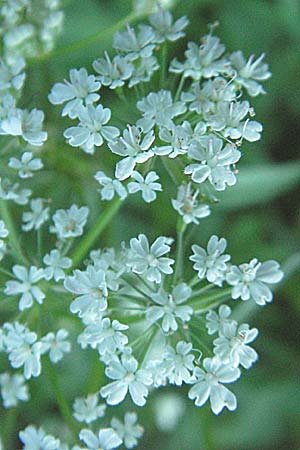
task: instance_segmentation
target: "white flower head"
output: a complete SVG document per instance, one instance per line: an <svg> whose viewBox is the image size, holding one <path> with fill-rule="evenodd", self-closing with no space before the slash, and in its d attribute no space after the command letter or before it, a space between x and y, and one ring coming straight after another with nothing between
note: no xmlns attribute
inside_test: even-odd
<svg viewBox="0 0 300 450"><path fill-rule="evenodd" d="M23 430L19 432L19 437L21 441L24 445L22 450L57 450L60 448L60 444L59 440L50 435L47 435L42 428L37 429L34 425L29 425Z"/></svg>
<svg viewBox="0 0 300 450"><path fill-rule="evenodd" d="M137 446L138 442L138 439L142 437L144 430L142 426L137 423L138 418L136 412L126 412L124 419L124 423L117 418L113 417L111 421L111 425L118 435L122 440L124 445L127 449L131 449Z"/></svg>
<svg viewBox="0 0 300 450"><path fill-rule="evenodd" d="M217 236L213 235L208 241L207 250L195 244L191 247L194 253L189 259L194 262L193 268L198 272L198 277L202 279L206 278L209 282L214 284L218 286L222 286L227 268L227 263L230 259L230 255L223 254L226 248L227 244L226 240L223 238L219 239Z"/></svg>
<svg viewBox="0 0 300 450"><path fill-rule="evenodd" d="M66 210L62 209L57 210L53 216L54 226L50 227L50 233L56 233L59 239L64 239L74 237L81 236L83 232L83 227L85 226L89 212L88 208L84 206L79 208L77 205L73 204L70 208Z"/></svg>
<svg viewBox="0 0 300 450"><path fill-rule="evenodd" d="M149 390L148 386L152 385L152 377L150 372L146 370L138 369L138 361L130 355L125 355L123 354L120 361L117 359L111 361L105 372L107 376L115 381L101 388L100 393L103 398L105 398L109 405L115 405L121 403L125 398L128 392L128 390L132 400L137 406L144 406L146 403L146 399Z"/></svg>
<svg viewBox="0 0 300 450"><path fill-rule="evenodd" d="M205 358L203 364L204 370L196 367L195 372L196 379L195 383L190 390L188 395L190 399L195 400L195 405L199 407L203 406L209 398L212 411L214 414L218 415L223 409L225 407L232 411L236 409L237 403L235 395L222 384L225 383L231 383L237 380L240 375L240 371L238 368L234 368L230 365L224 365L219 358L216 357L212 358Z"/></svg>
<svg viewBox="0 0 300 450"><path fill-rule="evenodd" d="M218 312L218 313L212 310L207 313L206 318L206 326L209 335L212 335L218 332L218 333L222 333L223 325L227 323L228 322L233 322L233 320L229 318L231 314L231 308L228 306L223 304L219 307Z"/></svg>
<svg viewBox="0 0 300 450"><path fill-rule="evenodd" d="M52 332L50 332L45 336L41 339L42 347L42 354L49 352L49 358L51 362L55 364L59 362L63 358L64 354L71 351L71 343L66 340L69 334L66 330L61 329L55 334Z"/></svg>
<svg viewBox="0 0 300 450"><path fill-rule="evenodd" d="M173 259L162 256L170 252L170 244L172 243L172 239L163 236L156 239L150 247L147 237L141 233L137 238L130 239L130 250L128 260L128 264L132 271L135 273L145 276L148 281L160 283L162 278L162 274L170 274L174 272L171 266L175 262Z"/></svg>
<svg viewBox="0 0 300 450"><path fill-rule="evenodd" d="M101 269L96 269L92 266L88 266L85 271L75 270L74 269L73 276L66 277L64 281L64 288L76 295L70 306L71 313L78 313L80 317L84 317L84 315L94 310L103 311L107 308L107 297L108 293L105 272Z"/></svg>
<svg viewBox="0 0 300 450"><path fill-rule="evenodd" d="M226 185L233 186L236 182L236 178L234 173L231 169L231 166L237 162L241 158L241 153L234 145L228 144L223 148L223 140L211 134L207 136L205 136L198 141L194 141L190 147L188 153L189 157L199 162L188 165L185 169L185 174L191 174L192 180L196 183L202 183L207 180L213 185L216 190L221 191L225 190Z"/></svg>
<svg viewBox="0 0 300 450"><path fill-rule="evenodd" d="M184 16L180 18L173 23L173 19L172 15L169 11L165 10L158 3L158 11L149 17L149 21L154 30L155 36L155 42L160 43L164 42L166 40L173 42L179 39L185 35L184 30L189 23L188 19Z"/></svg>
<svg viewBox="0 0 300 450"><path fill-rule="evenodd" d="M22 225L22 230L27 232L31 230L38 230L43 224L45 222L49 219L49 207L44 208L44 203L45 201L41 198L37 198L30 201L30 205L31 211L27 211L23 212L22 217L23 224Z"/></svg>
<svg viewBox="0 0 300 450"><path fill-rule="evenodd" d="M64 83L57 83L53 86L50 94L49 95L49 101L54 105L66 103L62 111L62 116L68 116L73 119L79 116L80 106L86 106L95 102L100 99L100 95L96 93L101 87L101 83L95 79L95 75L88 75L86 68L80 68L79 70L73 69L70 70L70 81L65 80Z"/></svg>
<svg viewBox="0 0 300 450"><path fill-rule="evenodd" d="M19 307L20 311L29 308L33 305L33 300L42 305L45 295L37 285L35 284L39 281L44 278L44 271L43 269L32 266L28 269L23 266L18 265L14 265L12 269L15 276L19 281L15 281L10 280L6 282L6 286L4 292L7 295L17 295L21 294L19 301Z"/></svg>
<svg viewBox="0 0 300 450"><path fill-rule="evenodd" d="M73 409L74 411L73 415L78 422L84 422L89 424L100 418L104 417L106 409L106 405L104 404L98 405L99 394L97 393L95 394L90 394L85 398L76 398L73 405Z"/></svg>
<svg viewBox="0 0 300 450"><path fill-rule="evenodd" d="M0 121L0 134L14 136L18 136L22 137L25 141L34 146L41 146L47 138L47 132L42 131L42 127L44 118L44 114L42 111L35 109L29 112L26 110L16 109L11 112L8 117Z"/></svg>
<svg viewBox="0 0 300 450"><path fill-rule="evenodd" d="M105 58L100 58L94 61L93 66L94 70L99 74L96 78L105 86L109 86L110 89L115 89L124 85L125 81L129 79L132 75L134 68L133 63L125 56L117 55L111 60L107 52L105 52Z"/></svg>
<svg viewBox="0 0 300 450"><path fill-rule="evenodd" d="M72 260L67 257L63 257L57 249L54 249L50 251L50 253L45 255L43 259L44 264L47 266L44 270L44 276L46 280L54 279L56 282L60 280L65 278L64 269L70 268L72 264Z"/></svg>
<svg viewBox="0 0 300 450"><path fill-rule="evenodd" d="M280 282L283 276L283 272L280 269L279 265L276 261L271 260L261 263L256 259L252 259L249 264L241 264L239 267L235 266L231 266L230 271L227 273L226 278L227 283L233 286L232 293L232 298L236 299L240 298L245 301L251 298L259 305L264 305L272 301L273 297L272 291L270 289L266 284L274 284Z"/></svg>
<svg viewBox="0 0 300 450"><path fill-rule="evenodd" d="M165 352L163 366L166 371L166 375L170 383L175 385L180 386L184 383L190 383L193 379L192 375L195 368L194 363L195 356L191 354L192 348L192 344L181 341L176 344L176 351L173 347L169 346L166 347Z"/></svg>
<svg viewBox="0 0 300 450"><path fill-rule="evenodd" d="M162 330L166 333L178 330L178 318L182 322L187 322L190 320L193 313L193 307L186 305L181 305L189 299L192 293L192 289L184 283L180 283L172 289L171 293L165 292L163 288L160 288L159 292L151 295L151 299L157 304L154 306L148 306L146 313L146 319L151 323L155 323L161 319L162 319Z"/></svg>
<svg viewBox="0 0 300 450"><path fill-rule="evenodd" d="M186 224L192 223L199 224L199 219L204 218L210 215L210 207L204 203L200 203L198 199L199 191L197 190L193 192L191 183L180 185L178 189L177 198L171 200L173 208L182 216L183 220Z"/></svg>
<svg viewBox="0 0 300 450"><path fill-rule="evenodd" d="M116 179L123 180L131 176L136 165L145 162L154 155L153 151L151 148L155 138L153 131L147 133L143 135L142 130L138 127L128 125L128 128L123 131L123 136L108 144L112 152L124 158L117 163L115 173Z"/></svg>
<svg viewBox="0 0 300 450"><path fill-rule="evenodd" d="M79 147L89 154L93 154L96 147L102 146L105 140L109 142L115 139L119 135L119 131L117 127L106 125L111 117L111 112L109 108L104 108L100 103L96 107L90 104L85 107L81 106L78 111L79 125L68 128L64 131L64 136L67 140L69 145L75 147Z"/></svg>
<svg viewBox="0 0 300 450"><path fill-rule="evenodd" d="M98 190L101 196L101 199L109 201L113 199L116 193L120 198L122 200L124 200L127 196L127 191L126 189L119 180L108 177L104 172L100 171L98 171L95 175L94 179L95 178L101 186L102 187Z"/></svg>
<svg viewBox="0 0 300 450"><path fill-rule="evenodd" d="M159 177L154 170L147 174L145 178L138 172L134 171L131 176L135 181L128 183L128 190L130 194L132 194L141 191L143 200L147 203L154 201L157 197L156 191L162 191L162 187L160 183L158 183Z"/></svg>
<svg viewBox="0 0 300 450"><path fill-rule="evenodd" d="M257 359L258 356L255 350L251 348L248 344L254 341L258 334L258 330L256 328L250 329L249 324L243 324L239 325L234 321L226 321L223 325L218 338L214 340L214 352L222 361L224 363L230 364L234 367L241 365L248 370Z"/></svg>
<svg viewBox="0 0 300 450"><path fill-rule="evenodd" d="M255 56L251 55L247 62L241 51L235 51L230 56L230 61L234 69L236 69L236 75L234 81L244 87L250 96L255 97L260 94L264 94L265 90L259 82L266 80L271 77L271 72L270 72L267 64L263 62L264 57L265 55L263 54L255 60Z"/></svg>
<svg viewBox="0 0 300 450"><path fill-rule="evenodd" d="M3 406L6 408L10 408L18 405L18 401L29 401L29 396L28 387L25 383L25 380L23 376L19 374L11 375L7 373L0 374L1 395L3 400Z"/></svg>
<svg viewBox="0 0 300 450"><path fill-rule="evenodd" d="M14 157L10 158L8 165L9 167L14 169L18 171L18 174L20 178L29 178L33 176L33 172L37 171L43 168L43 166L42 162L40 158L33 158L33 155L34 156L32 152L24 152L22 155L20 160Z"/></svg>
<svg viewBox="0 0 300 450"><path fill-rule="evenodd" d="M179 101L173 102L172 96L170 91L162 90L158 92L153 92L149 93L146 97L142 99L137 102L137 107L142 113L144 117L137 122L137 126L141 126L145 133L154 127L154 125L164 126L169 128L173 125L172 119L177 116L183 114L186 110L186 106L184 102Z"/></svg>
<svg viewBox="0 0 300 450"><path fill-rule="evenodd" d="M80 431L79 436L80 440L83 441L86 446L83 450L110 450L114 449L118 447L122 444L122 441L116 432L111 428L106 428L100 430L96 436L92 431L88 429L84 429Z"/></svg>
<svg viewBox="0 0 300 450"><path fill-rule="evenodd" d="M151 26L145 25L139 25L137 34L135 29L131 27L128 23L125 31L117 31L114 36L113 47L122 52L125 53L129 61L133 61L141 57L147 57L151 56L153 51L155 47L154 41L155 35L153 30Z"/></svg>

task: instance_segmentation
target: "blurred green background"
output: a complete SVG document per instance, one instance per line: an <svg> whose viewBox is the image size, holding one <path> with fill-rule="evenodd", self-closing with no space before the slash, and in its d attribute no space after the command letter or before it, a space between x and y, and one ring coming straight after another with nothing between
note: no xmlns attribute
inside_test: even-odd
<svg viewBox="0 0 300 450"><path fill-rule="evenodd" d="M207 23L217 20L221 23L216 32L229 51L241 49L245 55L266 53L273 76L266 84L267 95L252 100L259 121L264 125L263 139L258 143L243 145L243 157L239 167L239 181L236 187L227 189L210 217L194 228L190 237L191 241L204 244L209 236L214 233L228 238L230 252L236 263L244 262L255 256L260 259L276 259L283 263L287 273L286 279L277 290L273 304L264 308L246 307L236 313L240 318L259 328L260 335L255 345L261 360L232 387L240 403L236 413L223 412L220 417L214 417L207 407L197 410L181 389L160 390L149 397L148 407L139 411L139 420L147 429L138 449L151 450L294 450L300 449L300 324L299 294L300 290L300 208L299 197L300 173L300 0L187 0L176 2L173 11L175 17L185 14L191 19L186 37L171 47L170 55L181 58L188 40L198 41L207 30ZM132 11L132 0L72 0L65 2L65 26L57 44L57 51L45 60L31 62L23 100L24 106L42 108L46 114L46 124L50 137L45 152L47 171L35 177L40 186L35 192L38 196L53 197L56 207L68 207L72 201L90 206L93 220L105 206L100 202L93 176L97 170L113 168L109 155L100 149L93 158L65 145L61 131L70 123L59 117L59 110L48 103L46 94L54 83L67 78L69 69L85 66L91 71L91 63L107 49L111 49L112 33L104 33L96 40L71 51L68 45L108 29ZM175 215L165 195L160 195L158 201L148 205L132 197L106 232L102 235L99 245L104 246L125 240L143 231L152 239L160 234L175 235ZM41 379L32 381L32 409L28 416L28 406L24 405L18 419L18 428L30 421L40 423L38 405L42 404L50 429L57 429L56 414L52 393ZM67 356L65 365L60 368L65 391L70 400L85 393L84 386L89 376L89 352L86 351L86 365L82 364L82 352L79 360ZM114 96L108 89L102 97L103 104L113 109L116 103ZM174 410L178 411L178 421L170 419ZM155 418L156 410L160 410L160 423ZM171 184L169 194L176 195Z"/></svg>

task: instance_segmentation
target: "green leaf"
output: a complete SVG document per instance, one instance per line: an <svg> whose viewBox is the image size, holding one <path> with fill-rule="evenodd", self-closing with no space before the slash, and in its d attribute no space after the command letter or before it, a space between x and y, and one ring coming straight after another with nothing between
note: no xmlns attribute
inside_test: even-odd
<svg viewBox="0 0 300 450"><path fill-rule="evenodd" d="M291 190L300 183L300 162L292 162L294 163L273 164L262 166L253 166L241 169L238 175L238 180L236 185L219 194L220 203L219 207L223 209L230 209L247 208L256 205L266 203Z"/></svg>

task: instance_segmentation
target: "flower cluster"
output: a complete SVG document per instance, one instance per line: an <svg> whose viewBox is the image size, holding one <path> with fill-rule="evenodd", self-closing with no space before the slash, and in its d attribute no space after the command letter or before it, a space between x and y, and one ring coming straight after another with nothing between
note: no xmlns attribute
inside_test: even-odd
<svg viewBox="0 0 300 450"><path fill-rule="evenodd" d="M190 42L182 60L175 59L168 64L167 51L171 43L184 36L188 21L185 16L174 21L171 13L160 6L149 17L149 22L117 31L113 39L114 57L107 53L93 62L94 74L89 74L86 68L71 69L67 80L54 84L48 98L53 105L61 105L64 119L75 122L62 133L68 145L82 149L88 159L100 148L113 159L112 175L107 175L101 165L94 175L101 200L112 202L94 224L91 207L69 204L57 205L49 198L31 198L33 192L25 185L43 166L40 148L48 137L43 128L44 113L36 109L28 110L17 107L25 76L25 59L50 50L62 22L58 0L24 1L7 1L0 9L2 19L3 55L0 65L0 139L6 144L3 151L9 177L0 179L1 218L0 222L1 306L10 305L0 328L0 351L6 362L0 377L0 391L4 408L13 408L30 399L29 379L47 375L42 369L43 358L47 355L47 365L55 384L56 368L77 346L80 355L85 349L94 354L106 377L105 383L94 392L83 390L73 401L73 411L59 392L58 404L68 427L75 432L73 441L64 442L30 423L18 434L24 449L79 450L109 450L123 446L128 449L136 447L144 432L134 411L126 413L122 422L118 417L106 418L107 405L116 406L128 398L136 408L145 406L149 395L158 387L188 385L187 395L199 408L209 401L213 414L219 414L225 407L231 411L238 405L235 395L226 385L234 382L256 362L258 355L251 345L259 331L232 318L231 308L223 302L251 301L260 307L272 301L273 295L270 286L281 281L283 274L275 260L260 262L255 258L239 265L232 265L226 239L212 235L204 249L197 241L188 248L185 231L210 214L218 192L236 184L237 166L242 154L243 141L254 142L261 138L262 125L254 119L254 110L243 94L253 97L266 92L260 83L269 78L270 72L262 57L246 59L240 51L226 53L224 44L211 32L203 37L200 44ZM163 192L166 172L175 184L170 202L177 214L177 236L147 236L142 232L117 248L92 249L104 227L109 224L121 203L138 192L146 203L154 202ZM136 96L132 109L135 122L116 127L114 111L101 102L109 88L123 102L126 90L131 90L129 98ZM25 207L15 224L7 206L10 201ZM164 63L158 87L156 74L162 57ZM35 241L37 246L25 249L25 243ZM48 317L57 316L57 322L42 320ZM15 230L24 232L24 239L19 239ZM22 146L21 155L11 151Z"/></svg>

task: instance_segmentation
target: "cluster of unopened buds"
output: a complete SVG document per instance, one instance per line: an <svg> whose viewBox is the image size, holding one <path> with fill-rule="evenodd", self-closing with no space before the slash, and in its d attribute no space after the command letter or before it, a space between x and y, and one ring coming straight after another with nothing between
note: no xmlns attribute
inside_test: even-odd
<svg viewBox="0 0 300 450"><path fill-rule="evenodd" d="M35 109L28 111L17 106L25 76L25 58L34 56L42 41L47 51L52 45L52 38L31 31L39 29L37 24L18 24L18 12L27 7L16 1L1 7L8 31L3 35L4 53L0 68L0 128L3 158L7 160L0 186L1 211L0 230L0 247L1 305L14 304L0 330L0 351L7 356L0 382L3 407L10 408L30 399L27 380L43 375L43 359L53 375L57 364L77 345L84 349L91 348L97 353L100 365L104 365L107 382L96 392L82 392L82 397L74 399L72 415L81 445L71 447L31 423L18 434L24 449L64 450L134 448L143 433L135 411L126 413L123 423L114 417L107 427L95 428L98 418L103 424L106 405L119 405L128 395L134 404L142 408L153 389L169 384L178 386L189 385L188 396L199 408L209 400L214 415L225 409L236 410L236 395L225 385L237 381L244 369L248 370L259 357L251 345L259 331L235 320L234 310L223 302L250 301L262 306L272 301L273 296L269 286L279 282L284 274L275 260L260 262L256 259L239 265L231 263L226 240L213 234L204 248L197 243L188 250L185 243L186 229L211 214L218 192L236 184L236 165L240 159L242 141L255 142L261 138L262 125L253 119L254 111L248 100L240 99L245 94L254 97L265 92L260 83L271 76L263 57L246 59L240 50L229 55L211 29L198 43L189 42L182 61L174 60L166 64L169 44L184 36L188 21L185 16L173 22L172 14L158 6L157 11L148 18L150 23L116 32L114 39L115 56L105 55L93 62L94 75L83 68L70 70L69 80L54 85L48 99L54 105L63 105L62 115L75 122L64 130L64 136L68 144L92 156L101 146L102 158L110 151L118 157L111 175L99 170L94 174L101 200L111 202L95 226L85 231L89 216L89 207L73 204L67 209L56 208L45 199L34 196L25 183L43 168L41 147L48 137L43 129L44 112ZM139 193L146 203L154 202L163 189L159 174L162 165L175 184L174 197L170 201L178 218L176 243L173 237L140 234L117 248L91 249L108 216L112 217L131 194ZM117 127L111 109L101 103L107 89L112 89L124 104L134 96L136 122ZM20 232L36 234L38 256L21 246L7 205L10 200L22 207ZM65 328L49 328L40 318L47 309L64 316ZM46 9L58 26L62 16L57 1L44 1ZM78 315L76 340L67 331L68 316ZM16 138L24 150L16 156L14 143ZM49 233L46 243L42 242L41 229ZM11 48L18 35L20 44Z"/></svg>

